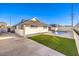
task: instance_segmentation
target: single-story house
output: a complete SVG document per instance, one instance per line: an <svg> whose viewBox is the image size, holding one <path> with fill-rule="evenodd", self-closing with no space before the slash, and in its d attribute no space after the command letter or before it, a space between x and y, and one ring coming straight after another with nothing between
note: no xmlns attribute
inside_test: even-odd
<svg viewBox="0 0 79 59"><path fill-rule="evenodd" d="M48 32L48 28L47 24L44 23L39 21L35 16L34 18L30 20L31 19L25 20L24 20L14 26L15 28L15 33L16 33L22 36L26 35L39 33Z"/></svg>
<svg viewBox="0 0 79 59"><path fill-rule="evenodd" d="M3 22L0 22L0 33L3 32L7 32L7 23Z"/></svg>

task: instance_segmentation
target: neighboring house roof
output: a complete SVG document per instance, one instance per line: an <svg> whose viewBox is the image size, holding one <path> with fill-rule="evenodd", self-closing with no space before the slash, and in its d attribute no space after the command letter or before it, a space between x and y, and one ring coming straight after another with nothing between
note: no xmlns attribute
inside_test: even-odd
<svg viewBox="0 0 79 59"><path fill-rule="evenodd" d="M0 29L5 28L7 27L7 23L3 22L0 22Z"/></svg>
<svg viewBox="0 0 79 59"><path fill-rule="evenodd" d="M39 21L36 17L31 20L27 19L29 20L24 20L17 24L15 25L23 25L28 26L35 25L39 27L46 26L48 25L44 23Z"/></svg>
<svg viewBox="0 0 79 59"><path fill-rule="evenodd" d="M7 26L7 23L4 22L0 22L0 25L4 25Z"/></svg>

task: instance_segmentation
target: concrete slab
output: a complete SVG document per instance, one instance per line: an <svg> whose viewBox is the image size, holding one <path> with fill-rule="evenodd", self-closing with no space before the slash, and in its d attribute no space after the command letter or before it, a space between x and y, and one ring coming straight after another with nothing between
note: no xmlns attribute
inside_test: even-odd
<svg viewBox="0 0 79 59"><path fill-rule="evenodd" d="M61 53L47 47L34 41L30 39L25 38L27 39L25 39L21 37L17 37L15 38L11 38L10 40L8 39L4 40L0 40L0 56L65 56L65 55ZM17 39L18 39L18 40L17 41Z"/></svg>

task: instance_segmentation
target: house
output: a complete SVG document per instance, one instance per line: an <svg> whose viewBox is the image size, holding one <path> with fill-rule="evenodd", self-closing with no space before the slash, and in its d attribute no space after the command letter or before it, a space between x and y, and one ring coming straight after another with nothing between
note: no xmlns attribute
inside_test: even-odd
<svg viewBox="0 0 79 59"><path fill-rule="evenodd" d="M40 22L35 16L34 18L30 20L31 19L25 20L23 20L19 23L14 26L15 28L15 32L20 35L22 36L26 35L39 33L48 32L48 28L47 24Z"/></svg>
<svg viewBox="0 0 79 59"><path fill-rule="evenodd" d="M0 33L3 32L7 32L7 23L3 22L0 22Z"/></svg>

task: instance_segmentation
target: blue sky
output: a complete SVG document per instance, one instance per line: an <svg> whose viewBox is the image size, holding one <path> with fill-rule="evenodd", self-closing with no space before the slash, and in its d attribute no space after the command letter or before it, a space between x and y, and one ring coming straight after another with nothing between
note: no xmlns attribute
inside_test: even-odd
<svg viewBox="0 0 79 59"><path fill-rule="evenodd" d="M32 3L34 4L30 3L29 4L27 3L19 4L15 3L17 4L0 4L0 21L4 21L5 22L10 23L10 15L11 17L11 21L12 25L13 25L21 21L21 19L30 19L34 17L37 17L39 20L48 24L58 24L67 25L71 25L71 4L56 4L50 3L52 4L44 4L46 3L42 4L38 3L40 4L37 3L37 4ZM79 4L74 4L74 24L75 24L79 22Z"/></svg>

